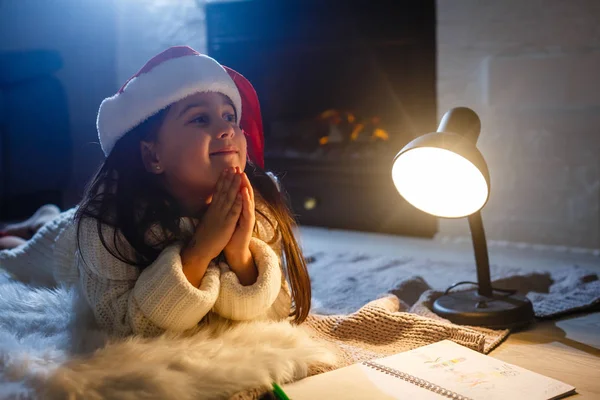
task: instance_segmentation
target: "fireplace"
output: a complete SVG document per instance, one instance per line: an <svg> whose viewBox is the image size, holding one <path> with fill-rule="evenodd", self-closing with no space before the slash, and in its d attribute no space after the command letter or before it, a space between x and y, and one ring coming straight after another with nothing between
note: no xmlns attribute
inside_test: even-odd
<svg viewBox="0 0 600 400"><path fill-rule="evenodd" d="M289 194L293 209L301 224L431 237L437 230L437 220L411 207L395 191L391 178L391 163L396 152L417 135L435 130L436 117L435 68L435 0L352 0L256 0L208 3L206 7L208 53L222 63L239 71L254 84L261 102L265 131L265 162L267 168L279 174Z"/></svg>

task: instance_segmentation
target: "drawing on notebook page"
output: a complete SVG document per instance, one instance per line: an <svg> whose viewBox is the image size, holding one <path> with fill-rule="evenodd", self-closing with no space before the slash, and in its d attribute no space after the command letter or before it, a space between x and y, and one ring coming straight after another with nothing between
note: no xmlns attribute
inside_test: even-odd
<svg viewBox="0 0 600 400"><path fill-rule="evenodd" d="M468 361L465 357L458 357L445 360L441 357L436 357L435 361L425 361L425 364L433 364L428 367L434 370L439 370L451 374L456 381L466 386L471 388L479 386L484 387L489 390L493 390L495 386L494 382L498 382L499 379L510 377L515 377L519 375L519 371L507 364L502 364L488 371L483 371L479 370L473 371L465 371L458 368L458 364Z"/></svg>
<svg viewBox="0 0 600 400"><path fill-rule="evenodd" d="M557 399L576 392L574 387L545 376L482 354L447 340L439 342L409 351L377 359L367 361L312 377L285 386L286 392L290 393L292 398L299 400L318 398L343 398L349 400L394 400L416 398L420 399L489 400L542 400Z"/></svg>

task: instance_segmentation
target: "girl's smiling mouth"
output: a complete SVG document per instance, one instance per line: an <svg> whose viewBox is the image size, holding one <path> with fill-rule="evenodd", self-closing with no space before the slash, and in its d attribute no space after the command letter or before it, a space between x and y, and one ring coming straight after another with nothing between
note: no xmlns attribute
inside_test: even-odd
<svg viewBox="0 0 600 400"><path fill-rule="evenodd" d="M209 153L210 156L223 156L233 154L238 154L239 152L236 148L232 147L225 147L223 148L222 148L213 152Z"/></svg>

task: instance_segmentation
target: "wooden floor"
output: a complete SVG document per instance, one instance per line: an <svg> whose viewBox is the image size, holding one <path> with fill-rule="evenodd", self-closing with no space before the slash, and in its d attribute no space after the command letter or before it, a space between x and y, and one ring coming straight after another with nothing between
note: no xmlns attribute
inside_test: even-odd
<svg viewBox="0 0 600 400"><path fill-rule="evenodd" d="M576 387L578 395L571 398L594 399L600 399L600 312L596 312L555 321L548 321L541 323L525 331L509 335L507 340L496 349L490 353L491 356L567 383Z"/></svg>
<svg viewBox="0 0 600 400"><path fill-rule="evenodd" d="M506 341L490 353L491 356L567 383L576 387L578 394L571 398L600 399L600 311L555 320L540 322L521 332L511 334ZM330 251L358 251L389 255L416 256L425 255L432 259L472 262L473 254L469 243L438 240L427 240L349 231L330 230L311 227L302 227L300 235L302 245L312 250L319 249ZM600 271L600 257L590 254L560 250L541 250L525 246L515 247L490 245L490 262L534 268L556 268L575 264Z"/></svg>

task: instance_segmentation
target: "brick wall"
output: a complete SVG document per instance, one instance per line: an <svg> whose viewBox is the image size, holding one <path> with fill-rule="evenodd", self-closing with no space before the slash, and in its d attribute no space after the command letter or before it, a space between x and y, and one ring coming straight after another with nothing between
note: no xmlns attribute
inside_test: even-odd
<svg viewBox="0 0 600 400"><path fill-rule="evenodd" d="M487 160L492 178L491 199L482 214L489 239L600 249L600 2L596 0L504 0L500 1L462 0L438 0L438 103L440 117L449 108L463 104L473 108L483 120L479 146ZM441 221L440 234L444 236L468 235L467 221Z"/></svg>

